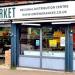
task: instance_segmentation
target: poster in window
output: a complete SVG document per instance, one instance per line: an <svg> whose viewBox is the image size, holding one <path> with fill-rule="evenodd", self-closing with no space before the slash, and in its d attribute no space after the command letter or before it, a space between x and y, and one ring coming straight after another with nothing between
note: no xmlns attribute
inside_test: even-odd
<svg viewBox="0 0 75 75"><path fill-rule="evenodd" d="M60 37L60 46L65 46L65 37Z"/></svg>
<svg viewBox="0 0 75 75"><path fill-rule="evenodd" d="M40 40L36 40L36 46L40 46Z"/></svg>
<svg viewBox="0 0 75 75"><path fill-rule="evenodd" d="M49 47L57 47L57 40L49 40Z"/></svg>

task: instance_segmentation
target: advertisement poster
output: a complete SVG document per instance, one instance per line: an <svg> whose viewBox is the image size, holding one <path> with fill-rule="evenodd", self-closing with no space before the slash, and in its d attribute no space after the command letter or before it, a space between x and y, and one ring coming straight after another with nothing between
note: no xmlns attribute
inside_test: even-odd
<svg viewBox="0 0 75 75"><path fill-rule="evenodd" d="M60 37L60 46L65 46L65 37Z"/></svg>
<svg viewBox="0 0 75 75"><path fill-rule="evenodd" d="M49 40L49 47L57 47L57 40Z"/></svg>
<svg viewBox="0 0 75 75"><path fill-rule="evenodd" d="M36 46L40 46L40 40L36 40Z"/></svg>

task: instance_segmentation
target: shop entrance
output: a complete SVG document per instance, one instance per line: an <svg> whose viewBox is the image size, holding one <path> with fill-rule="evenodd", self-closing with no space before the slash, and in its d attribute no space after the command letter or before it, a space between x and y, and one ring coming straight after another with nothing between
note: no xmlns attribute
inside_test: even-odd
<svg viewBox="0 0 75 75"><path fill-rule="evenodd" d="M61 70L65 70L65 50L66 44L65 46L66 32L66 26L62 25L58 26L60 25L53 25L50 23L40 23L40 26L35 26L37 25L33 26L21 25L20 30L21 30L20 33L20 51L19 62L19 66L27 67L38 68L48 69Z"/></svg>
<svg viewBox="0 0 75 75"><path fill-rule="evenodd" d="M0 65L5 65L6 60L5 62L6 59L4 58L8 58L5 53L6 53L6 50L7 52L10 48L11 40L10 35L11 29L10 31L11 28L7 25L8 26L4 25L0 25ZM8 55L8 54L7 53L7 55ZM8 60L9 62L9 59Z"/></svg>

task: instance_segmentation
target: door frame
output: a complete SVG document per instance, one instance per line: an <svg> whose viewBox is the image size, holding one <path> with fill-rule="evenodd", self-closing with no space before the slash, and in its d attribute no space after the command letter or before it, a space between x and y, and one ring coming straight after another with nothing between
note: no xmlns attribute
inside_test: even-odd
<svg viewBox="0 0 75 75"><path fill-rule="evenodd" d="M70 29L71 29L70 26L71 26L70 24L67 24L67 26L66 26L66 50L65 50L65 71L69 71L69 72L72 72L73 71L73 45L72 44L71 38L73 38L71 37L71 32ZM19 45L18 44L19 44L19 41L18 40L16 40L16 35L17 35L17 37L19 37L19 35L17 35L18 32L16 32L16 29L15 26L17 27L18 25L17 24L13 24L11 25L12 33L14 31L15 34L14 37L11 38L11 40L12 42L11 42L12 47L11 47L11 51L12 53L11 54L12 54L12 59L11 60L13 61L11 62L12 64L10 64L14 66L14 63L17 66L18 63L17 63L16 59L17 60L16 58L18 57L18 60L19 60L19 53L15 53L14 51L16 51L18 49ZM15 42L16 41L17 44L17 46L14 44ZM40 59L41 60L41 63L40 64L42 63L42 60L41 60L43 58L41 57L41 59ZM43 43L40 41L41 44ZM39 35L42 36L42 34ZM42 49L42 47L39 48ZM42 41L42 38L41 38ZM14 39L14 42L13 39ZM41 51L43 51L41 50ZM42 53L42 52L40 54ZM18 54L16 55L16 54ZM13 58L15 58L13 59ZM14 28L14 29L13 28ZM19 29L19 28L18 28ZM14 29L15 29L15 30ZM16 57L16 58L15 57ZM18 62L19 62L19 61ZM16 63L17 63L17 64Z"/></svg>

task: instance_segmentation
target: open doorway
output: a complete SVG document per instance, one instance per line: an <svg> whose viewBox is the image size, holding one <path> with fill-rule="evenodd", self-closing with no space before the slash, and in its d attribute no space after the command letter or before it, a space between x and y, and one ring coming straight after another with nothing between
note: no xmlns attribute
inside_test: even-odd
<svg viewBox="0 0 75 75"><path fill-rule="evenodd" d="M5 57L5 51L9 50L10 48L11 41L10 36L10 30L11 32L10 27L0 27L0 65L4 65L5 63L5 59L6 55Z"/></svg>

